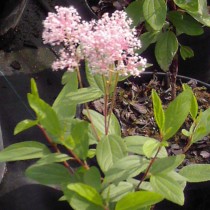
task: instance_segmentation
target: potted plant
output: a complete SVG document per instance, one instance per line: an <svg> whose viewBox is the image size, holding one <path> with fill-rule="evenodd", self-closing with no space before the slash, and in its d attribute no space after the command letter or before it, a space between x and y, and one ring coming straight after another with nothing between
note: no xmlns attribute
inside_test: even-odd
<svg viewBox="0 0 210 210"><path fill-rule="evenodd" d="M179 129L187 117L191 117L191 125L189 130L182 130L188 138L188 144L185 148L186 151L191 145L210 133L209 127L210 109L198 112L198 108L196 98L188 85L184 84L182 92L172 101L165 111L156 90L152 90L152 100L155 120L159 130L157 139L146 136L134 136L122 137L120 124L113 112L115 101L117 84L129 76L139 76L146 67L146 60L137 54L135 50L141 47L140 42L136 37L136 30L130 28L132 22L123 11L116 11L111 16L104 14L101 19L88 22L82 21L75 8L56 7L56 13L50 13L44 23L45 30L43 34L44 42L54 45L61 45L60 58L52 64L55 70L66 68L67 70L63 76L62 82L64 86L52 105L47 104L40 96L34 79L31 80L31 92L27 95L29 104L35 113L36 118L23 120L15 127L14 135L37 125L51 147L36 141L25 141L11 145L0 152L0 162L33 159L39 159L26 170L26 176L42 184L55 187L63 192L62 201L67 201L73 209L122 210L130 209L137 210L151 210L155 204L165 199L169 200L180 205L184 205L184 189L187 182L198 182L210 180L210 165L203 164L191 165L178 169L179 165L184 161L185 154L168 156L166 149L169 140ZM87 103L102 97L104 98L103 115L89 108ZM80 61L85 61L85 71L89 86L83 87L80 69ZM77 115L77 108L79 104L84 104L83 117Z"/></svg>

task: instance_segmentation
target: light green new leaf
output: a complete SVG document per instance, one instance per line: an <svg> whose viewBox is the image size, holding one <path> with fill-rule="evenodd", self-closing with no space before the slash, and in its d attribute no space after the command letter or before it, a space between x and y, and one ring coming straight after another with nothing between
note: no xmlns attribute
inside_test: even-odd
<svg viewBox="0 0 210 210"><path fill-rule="evenodd" d="M61 164L53 163L54 164L37 165L33 165L28 168L27 169L25 172L26 176L42 184L47 185L54 185L68 183L71 181L71 176L67 168Z"/></svg>
<svg viewBox="0 0 210 210"><path fill-rule="evenodd" d="M156 91L153 88L152 93L152 97L153 107L155 120L158 126L161 133L163 132L165 124L165 114L163 109L161 100Z"/></svg>
<svg viewBox="0 0 210 210"><path fill-rule="evenodd" d="M115 162L109 170L105 172L104 184L111 183L119 183L119 182L136 176L142 172L146 169L149 163L150 162L146 159L140 156L134 155L129 155Z"/></svg>
<svg viewBox="0 0 210 210"><path fill-rule="evenodd" d="M150 178L150 182L154 191L160 194L166 198L166 199L171 201L177 204L182 205L184 204L184 195L182 186L175 180L166 174L158 174L154 176L151 176Z"/></svg>
<svg viewBox="0 0 210 210"><path fill-rule="evenodd" d="M62 83L65 84L61 91L55 100L52 107L59 117L60 120L65 121L71 118L71 119L75 117L76 111L76 103L72 103L71 99L68 96L67 98L68 93L72 92L78 89L78 83L77 76L76 72L65 72L62 79Z"/></svg>
<svg viewBox="0 0 210 210"><path fill-rule="evenodd" d="M105 134L104 117L103 115L93 110L88 109L91 117L92 122L99 132L101 136ZM118 120L112 112L108 134L113 134L121 136L121 128ZM89 118L88 113L86 110L83 110L83 114Z"/></svg>
<svg viewBox="0 0 210 210"><path fill-rule="evenodd" d="M196 120L196 127L194 129L192 137L192 143L194 143L200 140L204 137L208 135L210 132L210 108L209 108L203 112L201 112L199 116Z"/></svg>
<svg viewBox="0 0 210 210"><path fill-rule="evenodd" d="M71 157L65 154L57 153L52 153L44 156L39 160L38 160L36 164L38 165L42 165L54 163L59 162L63 162L71 159Z"/></svg>
<svg viewBox="0 0 210 210"><path fill-rule="evenodd" d="M59 136L61 132L61 128L60 123L57 116L55 111L53 110L51 106L41 99L29 93L27 96L28 96L28 101L29 103L31 108L33 109L37 116L37 119L42 126L52 135L55 136Z"/></svg>
<svg viewBox="0 0 210 210"><path fill-rule="evenodd" d="M162 70L167 71L168 71L170 65L178 49L178 41L175 34L171 31L165 31L167 32L160 33L157 41L155 47L155 56L158 63Z"/></svg>
<svg viewBox="0 0 210 210"><path fill-rule="evenodd" d="M15 128L14 131L14 135L15 135L34 126L38 124L38 121L37 120L33 120L28 119L24 120L18 123Z"/></svg>
<svg viewBox="0 0 210 210"><path fill-rule="evenodd" d="M143 14L145 19L150 25L154 30L160 30L163 26L165 22L166 16L167 8L165 0L144 0L143 7Z"/></svg>
<svg viewBox="0 0 210 210"><path fill-rule="evenodd" d="M193 95L191 91L189 90L185 90L177 96L169 105L166 111L165 112L165 126L164 137L163 135L164 140L167 140L173 136L178 130L184 122L190 111L192 97Z"/></svg>
<svg viewBox="0 0 210 210"><path fill-rule="evenodd" d="M185 157L185 155L181 154L183 155L171 156L163 158L160 158L155 161L150 170L150 173L154 175L160 173L165 172L169 172L177 168L183 161Z"/></svg>
<svg viewBox="0 0 210 210"><path fill-rule="evenodd" d="M128 193L134 191L134 188L133 184L126 182L120 182L120 183L116 185L114 184L112 184L107 187L103 190L102 194L101 194L105 201L106 200L107 200L108 197L109 199L109 201L112 202L116 202L120 200L120 199Z"/></svg>
<svg viewBox="0 0 210 210"><path fill-rule="evenodd" d="M144 21L143 10L143 2L145 2L141 0L137 0L132 2L128 5L129 6L125 8L125 10L128 15L133 21L133 25L136 26L143 21Z"/></svg>
<svg viewBox="0 0 210 210"><path fill-rule="evenodd" d="M5 148L4 150L0 151L0 162L14 161L21 160L26 160L31 159L40 158L46 155L50 154L50 150L43 144L35 141L25 141L27 142L22 142L13 144Z"/></svg>
<svg viewBox="0 0 210 210"><path fill-rule="evenodd" d="M187 0L174 0L175 4L179 7L190 12L198 12L199 9L198 6L199 8L198 4L200 3L197 3L201 0L197 1L199 0L189 0L191 1Z"/></svg>
<svg viewBox="0 0 210 210"><path fill-rule="evenodd" d="M210 179L210 165L208 164L191 164L193 165L189 165L182 168L179 172L182 176L186 177L188 182L200 182L209 181Z"/></svg>
<svg viewBox="0 0 210 210"><path fill-rule="evenodd" d="M182 13L178 11L172 11L168 13L168 17L169 19L176 28L176 29L179 34L184 33L188 35L195 36L200 35L204 33L204 31L201 24L194 19L194 18L189 15L185 13Z"/></svg>
<svg viewBox="0 0 210 210"><path fill-rule="evenodd" d="M113 164L122 158L126 156L127 156L127 152L126 145L121 137L114 135L110 135L108 136L104 136L98 144L96 150L96 157L99 165L102 171L105 172L110 168L111 168Z"/></svg>
<svg viewBox="0 0 210 210"><path fill-rule="evenodd" d="M150 45L151 44L156 42L157 40L158 34L161 32L157 31L153 31L149 32L146 32L140 35L140 40L142 44L142 47L134 52L136 52L136 53L140 54L146 50Z"/></svg>
<svg viewBox="0 0 210 210"><path fill-rule="evenodd" d="M32 78L31 81L30 85L31 83L31 92L34 96L39 97L39 95L36 83L34 78Z"/></svg>
<svg viewBox="0 0 210 210"><path fill-rule="evenodd" d="M85 184L86 184L92 187L98 191L99 192L101 188L101 176L99 171L95 166L91 166L93 167L89 167L91 168L85 172L83 179Z"/></svg>
<svg viewBox="0 0 210 210"><path fill-rule="evenodd" d="M151 138L149 139L144 143L143 148L144 155L148 158L154 157L156 153L157 152L159 147L161 146L161 142L155 139ZM162 157L167 157L168 155L166 150L165 147L161 147L161 148L157 156L157 157L161 158Z"/></svg>
<svg viewBox="0 0 210 210"><path fill-rule="evenodd" d="M143 208L157 203L164 199L163 198L160 194L158 194L153 192L141 191L136 191L138 192L133 192L129 193L120 200L117 202L115 210L138 210L141 208Z"/></svg>
<svg viewBox="0 0 210 210"><path fill-rule="evenodd" d="M190 47L181 45L180 48L180 53L183 60L187 60L185 59L190 58L194 56L194 52Z"/></svg>
<svg viewBox="0 0 210 210"><path fill-rule="evenodd" d="M103 206L103 202L102 198L98 192L92 187L88 185L81 183L75 183L71 184L68 184L67 187L68 189L73 191L77 193L78 195L95 204L99 206Z"/></svg>

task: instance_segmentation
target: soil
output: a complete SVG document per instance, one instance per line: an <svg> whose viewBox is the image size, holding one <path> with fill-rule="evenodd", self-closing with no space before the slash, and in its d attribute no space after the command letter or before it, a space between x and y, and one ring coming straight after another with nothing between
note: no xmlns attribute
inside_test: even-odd
<svg viewBox="0 0 210 210"><path fill-rule="evenodd" d="M147 83L148 78L144 81L145 74L140 80L129 79L125 82L120 84L117 90L115 107L114 112L118 119L121 125L122 129L122 136L126 136L139 135L148 136L154 138L159 139L159 131L154 119L154 115L152 106L151 93L152 89L156 90L162 101L164 109L166 108L171 101L171 94L170 89L167 84L165 77L159 77L154 73L151 80ZM210 134L202 140L192 145L190 149L186 153L186 158L182 165L182 166L195 163L210 163ZM182 134L181 130L184 129L189 130L192 122L191 118L188 117L183 125L175 136L169 140L169 146L167 149L169 155L175 155L183 153L183 149L187 142L187 137ZM204 111L210 107L210 95L209 90L204 86L197 84L195 80L189 80L188 83L191 87L198 101L199 109ZM100 99L92 103L91 107L101 113L103 113L103 108L104 100ZM177 95L182 91L181 83L187 82L180 79L178 79L177 84Z"/></svg>

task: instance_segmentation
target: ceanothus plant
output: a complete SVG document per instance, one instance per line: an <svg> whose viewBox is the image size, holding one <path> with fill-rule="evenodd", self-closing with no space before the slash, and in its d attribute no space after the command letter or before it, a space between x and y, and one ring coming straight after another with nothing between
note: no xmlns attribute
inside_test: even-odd
<svg viewBox="0 0 210 210"><path fill-rule="evenodd" d="M134 52L141 47L141 43L136 37L136 30L130 27L132 23L124 11L117 11L111 16L104 14L100 20L88 22L82 21L76 10L72 8L56 7L56 13L50 13L44 23L45 28L43 35L44 42L53 45L60 45L60 58L53 63L53 70L66 69L62 79L63 88L52 105L47 104L39 95L35 80L31 78L31 92L27 95L29 104L36 115L36 119L26 119L17 124L14 135L37 125L51 146L51 150L44 144L37 141L25 141L11 145L0 152L0 161L2 162L32 159L39 159L25 171L26 176L42 184L58 188L64 192L60 200L67 201L74 210L150 210L157 203L165 199L169 200L180 205L184 205L184 189L187 182L197 182L210 180L210 165L190 165L178 170L177 168L183 161L185 157L184 152L186 152L192 144L210 133L210 109L199 113L196 99L190 87L186 85L183 86L183 92L178 95L165 110L157 93L153 89L152 97L155 120L159 129L159 137L155 139L147 136L132 136L122 137L120 125L113 112L115 102L117 83L129 76L139 76L146 67L146 60ZM188 116L191 116L193 122L190 131L182 130L189 140L181 155L174 156L168 156L167 152L168 140L176 134ZM90 109L87 103L95 100L104 97L104 113L102 114ZM82 60L85 60L85 71L89 86L83 87L79 68ZM85 104L82 113L84 117L76 116L76 107L81 104ZM77 162L77 168L73 163Z"/></svg>

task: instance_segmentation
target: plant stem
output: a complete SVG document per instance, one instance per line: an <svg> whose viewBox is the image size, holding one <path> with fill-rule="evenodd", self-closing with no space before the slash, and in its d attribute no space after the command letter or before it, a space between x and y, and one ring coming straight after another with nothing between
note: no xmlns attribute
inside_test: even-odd
<svg viewBox="0 0 210 210"><path fill-rule="evenodd" d="M161 146L160 146L157 151L154 157L151 159L149 164L146 170L146 171L140 181L136 188L136 190L139 190L140 186L147 176L149 172L149 171L156 159L158 154L159 153L161 148L163 147Z"/></svg>
<svg viewBox="0 0 210 210"><path fill-rule="evenodd" d="M58 145L53 142L52 141L47 134L44 128L40 125L38 125L39 129L41 130L47 141L54 149L57 153L61 154L61 153L58 147L56 146ZM74 174L74 171L70 166L67 161L64 161L63 163L66 168L68 168L71 174Z"/></svg>
<svg viewBox="0 0 210 210"><path fill-rule="evenodd" d="M170 67L171 79L171 95L173 101L176 97L176 82L178 71L178 55L176 54L173 59L172 63Z"/></svg>

